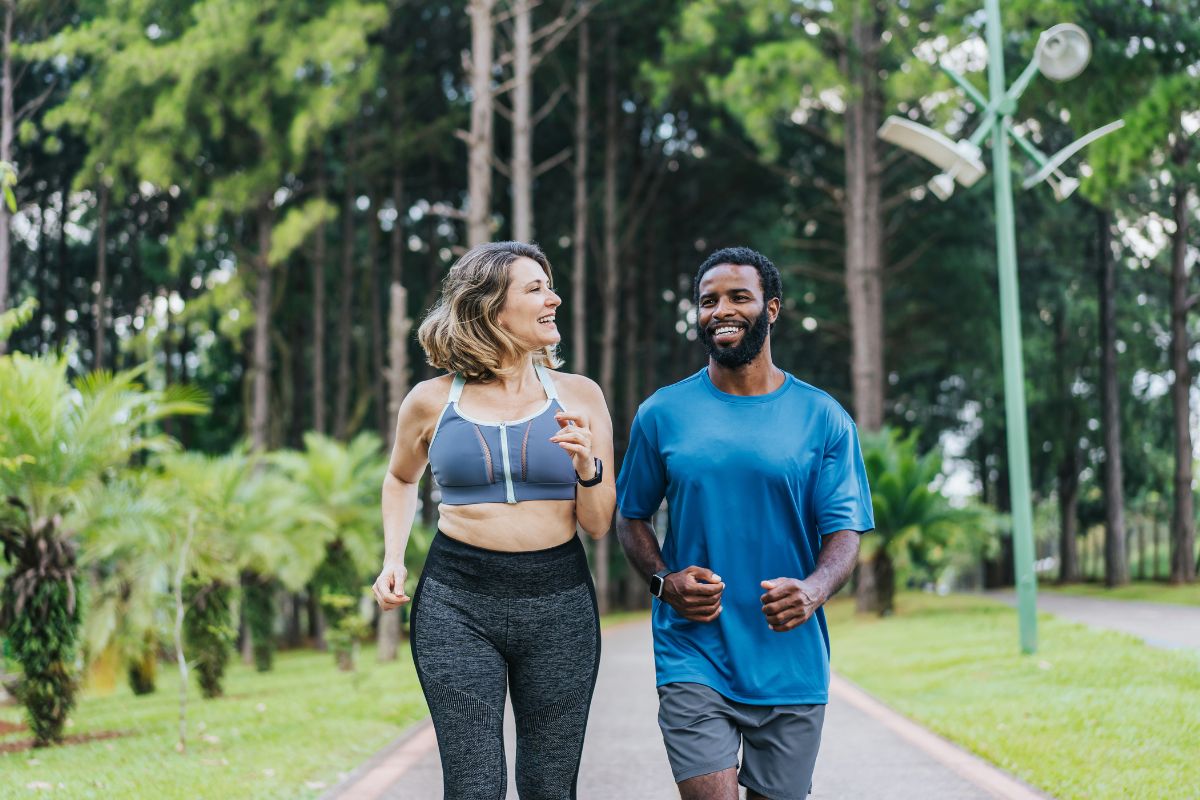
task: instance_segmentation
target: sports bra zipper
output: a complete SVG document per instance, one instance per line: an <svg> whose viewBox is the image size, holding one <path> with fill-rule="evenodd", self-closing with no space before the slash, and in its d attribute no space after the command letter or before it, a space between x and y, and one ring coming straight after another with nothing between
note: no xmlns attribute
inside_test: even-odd
<svg viewBox="0 0 1200 800"><path fill-rule="evenodd" d="M499 427L502 457L506 491L506 503L515 505L516 501L511 474L511 467L506 423L501 422Z"/></svg>

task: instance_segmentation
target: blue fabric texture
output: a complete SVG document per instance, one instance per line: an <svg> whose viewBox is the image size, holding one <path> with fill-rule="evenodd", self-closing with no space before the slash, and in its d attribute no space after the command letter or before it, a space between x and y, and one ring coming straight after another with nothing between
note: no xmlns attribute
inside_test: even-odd
<svg viewBox="0 0 1200 800"><path fill-rule="evenodd" d="M684 681L705 684L733 701L754 705L824 704L828 701L829 639L823 611L790 632L772 632L761 609L762 581L780 577L803 578L815 571L821 536L844 530L864 532L874 528L870 493L855 424L831 396L787 374L780 388L766 395L736 396L719 391L704 369L679 383L659 390L639 407L617 484L618 506L629 519L651 519L665 497L669 521L662 552L668 568L676 571L692 565L710 568L725 581L721 615L711 623L690 622L663 601L654 601L653 620L657 685Z"/></svg>

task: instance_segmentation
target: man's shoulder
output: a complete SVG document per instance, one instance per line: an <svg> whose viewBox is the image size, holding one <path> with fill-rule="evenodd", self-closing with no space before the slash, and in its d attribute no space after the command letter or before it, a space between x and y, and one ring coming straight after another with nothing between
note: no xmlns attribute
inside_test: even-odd
<svg viewBox="0 0 1200 800"><path fill-rule="evenodd" d="M851 416L837 399L828 392L804 381L788 373L788 377L797 391L792 393L796 400L808 405L809 414L814 413L823 414L827 422L840 428L849 426L854 424Z"/></svg>
<svg viewBox="0 0 1200 800"><path fill-rule="evenodd" d="M693 399L697 389L702 388L700 382L701 373L697 372L687 377L670 385L659 388L643 401L639 408L639 413L644 415L651 414L660 414L678 407L681 402L687 402Z"/></svg>

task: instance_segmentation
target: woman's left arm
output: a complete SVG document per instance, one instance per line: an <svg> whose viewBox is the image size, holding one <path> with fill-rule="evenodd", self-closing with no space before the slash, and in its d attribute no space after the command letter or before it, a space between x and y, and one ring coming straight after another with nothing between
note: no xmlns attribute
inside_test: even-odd
<svg viewBox="0 0 1200 800"><path fill-rule="evenodd" d="M569 384L568 391L563 392L567 410L559 413L556 417L561 427L559 433L551 439L570 454L577 475L585 481L595 476L594 458L602 462L602 481L594 486L576 486L576 518L580 527L593 539L600 539L609 531L615 506L615 464L611 418L602 392L595 382L583 376L557 376L559 385Z"/></svg>

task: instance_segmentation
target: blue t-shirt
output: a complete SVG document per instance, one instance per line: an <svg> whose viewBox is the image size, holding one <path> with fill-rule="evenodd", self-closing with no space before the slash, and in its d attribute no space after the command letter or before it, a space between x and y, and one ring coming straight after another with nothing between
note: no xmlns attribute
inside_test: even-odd
<svg viewBox="0 0 1200 800"><path fill-rule="evenodd" d="M822 610L806 623L783 634L771 630L762 611L760 581L781 577L803 578L815 571L821 536L843 530L868 531L874 527L871 499L855 424L831 396L787 374L780 388L763 396L736 396L715 388L706 369L654 393L638 410L617 484L620 513L631 519L650 519L666 497L669 521L662 552L666 564L672 571L695 565L711 569L725 582L721 614L709 624L689 621L664 602L654 601L653 624L657 685L689 681L706 685L733 701L759 705L825 704L828 697L830 644Z"/></svg>

